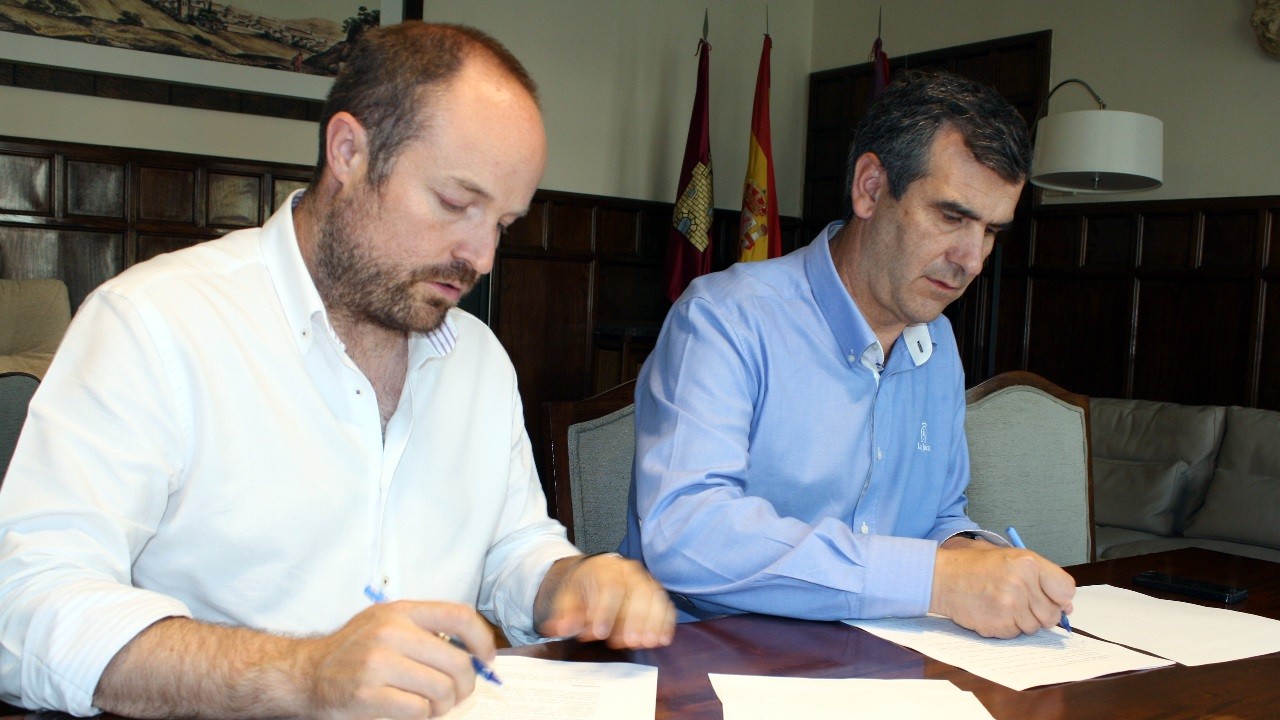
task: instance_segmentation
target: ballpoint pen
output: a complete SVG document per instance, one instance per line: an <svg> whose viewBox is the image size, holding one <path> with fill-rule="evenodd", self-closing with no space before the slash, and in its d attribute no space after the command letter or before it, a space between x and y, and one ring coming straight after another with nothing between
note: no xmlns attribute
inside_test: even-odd
<svg viewBox="0 0 1280 720"><path fill-rule="evenodd" d="M442 632L436 632L437 637L459 649L468 653L474 670L478 676L498 686L503 684L501 680L491 668L472 653L460 639ZM364 593L373 603L380 604L388 601L387 595L372 585L364 587Z"/></svg>
<svg viewBox="0 0 1280 720"><path fill-rule="evenodd" d="M1027 549L1027 547L1020 537L1018 533L1014 527L1010 526L1007 529L1007 534L1014 547L1020 549ZM1070 634L1072 631L1067 615L1063 612L1060 620L1059 625Z"/></svg>

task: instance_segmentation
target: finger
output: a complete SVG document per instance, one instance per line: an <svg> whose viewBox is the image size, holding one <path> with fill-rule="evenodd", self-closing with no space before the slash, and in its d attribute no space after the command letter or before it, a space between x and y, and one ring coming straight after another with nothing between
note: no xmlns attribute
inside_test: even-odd
<svg viewBox="0 0 1280 720"><path fill-rule="evenodd" d="M569 582L560 587L553 598L550 616L538 630L545 636L550 637L569 637L578 636L586 626L586 609L580 593L576 587Z"/></svg>
<svg viewBox="0 0 1280 720"><path fill-rule="evenodd" d="M593 583L592 591L584 594L586 621L587 626L584 632L592 639L609 639L614 642L615 630L622 630L619 620L627 601L627 585L618 578L603 578Z"/></svg>
<svg viewBox="0 0 1280 720"><path fill-rule="evenodd" d="M474 673L470 671L469 658L465 660L466 669L441 667L437 665L427 664L406 656L398 656L386 665L384 677L389 699L408 706L405 712L417 712L412 717L420 718L426 716L428 711L437 715L446 713L460 700L470 695L474 688ZM429 705L425 708L413 700L413 696ZM451 654L466 654L450 646Z"/></svg>
<svg viewBox="0 0 1280 720"><path fill-rule="evenodd" d="M624 637L630 646L651 648L666 644L662 639L671 633L674 622L674 607L663 588L643 577L631 593L632 598L628 603L625 616Z"/></svg>
<svg viewBox="0 0 1280 720"><path fill-rule="evenodd" d="M426 632L433 646L439 640L438 633L458 638L465 648L463 655L470 653L487 662L497 655L491 628L473 608L455 603L433 602L402 602L391 605L403 605L416 626Z"/></svg>

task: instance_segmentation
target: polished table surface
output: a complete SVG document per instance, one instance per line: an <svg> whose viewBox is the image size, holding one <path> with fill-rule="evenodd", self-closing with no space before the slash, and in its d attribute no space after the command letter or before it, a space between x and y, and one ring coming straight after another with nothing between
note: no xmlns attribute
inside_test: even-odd
<svg viewBox="0 0 1280 720"><path fill-rule="evenodd" d="M657 718L722 719L722 709L706 674L717 673L829 678L920 678L949 680L961 689L974 692L995 718L1029 720L1140 718L1199 718L1221 720L1280 718L1280 654L1198 667L1174 666L1021 691L1011 690L841 623L811 622L746 614L679 626L672 646L656 650L612 651L598 643L557 642L500 651L506 653L575 661L628 661L659 667ZM1198 549L1188 549L1069 567L1078 585L1108 584L1166 598L1216 605L1137 587L1130 582L1136 572L1154 570L1246 587L1250 597L1232 608L1280 620L1280 564ZM21 712L0 705L0 720Z"/></svg>

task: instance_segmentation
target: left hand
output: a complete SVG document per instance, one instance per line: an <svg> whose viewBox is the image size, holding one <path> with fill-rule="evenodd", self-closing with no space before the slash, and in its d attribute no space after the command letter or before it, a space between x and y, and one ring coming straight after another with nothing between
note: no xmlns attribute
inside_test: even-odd
<svg viewBox="0 0 1280 720"><path fill-rule="evenodd" d="M534 608L535 626L542 635L549 637L575 637L581 641L604 640L612 648L649 648L669 645L674 634L675 609L663 587L637 562L612 554L585 556L574 556L556 561L548 571L539 589Z"/></svg>

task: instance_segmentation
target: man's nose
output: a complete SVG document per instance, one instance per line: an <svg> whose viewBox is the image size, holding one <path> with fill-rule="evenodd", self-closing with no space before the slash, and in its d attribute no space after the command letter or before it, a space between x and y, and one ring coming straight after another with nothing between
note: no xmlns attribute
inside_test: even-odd
<svg viewBox="0 0 1280 720"><path fill-rule="evenodd" d="M471 232L457 242L453 250L453 257L467 262L481 275L489 273L493 268L499 234L496 225L491 232Z"/></svg>

